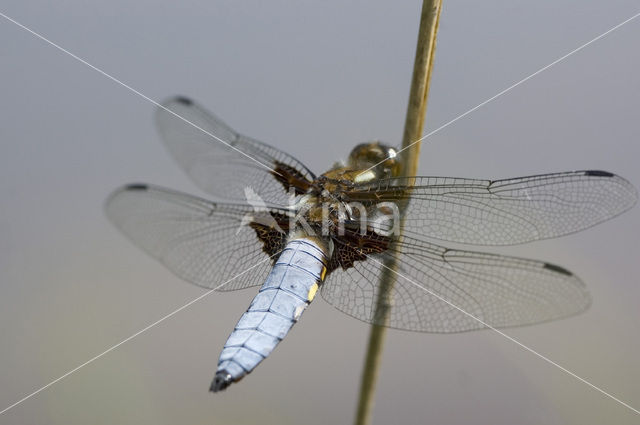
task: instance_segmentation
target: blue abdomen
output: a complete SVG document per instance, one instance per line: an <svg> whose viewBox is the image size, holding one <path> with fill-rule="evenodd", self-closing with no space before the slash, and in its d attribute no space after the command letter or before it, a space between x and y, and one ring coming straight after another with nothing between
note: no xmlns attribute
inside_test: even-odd
<svg viewBox="0 0 640 425"><path fill-rule="evenodd" d="M286 335L315 296L318 286L324 279L326 271L327 255L320 245L310 238L300 238L288 242L260 290L247 310L242 316L228 339L220 356L216 376L211 386L211 391L220 391L250 372L265 358Z"/></svg>

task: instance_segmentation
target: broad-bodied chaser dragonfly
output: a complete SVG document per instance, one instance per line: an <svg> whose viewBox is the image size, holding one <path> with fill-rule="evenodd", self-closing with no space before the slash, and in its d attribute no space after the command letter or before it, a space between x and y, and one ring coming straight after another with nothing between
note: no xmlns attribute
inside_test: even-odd
<svg viewBox="0 0 640 425"><path fill-rule="evenodd" d="M582 281L566 269L547 262L449 248L433 243L433 239L465 244L496 245L518 244L573 233L614 217L633 206L638 194L626 179L605 171L574 171L498 180L439 177L400 177L396 150L377 142L357 146L346 160L318 176L289 154L238 133L191 100L179 96L164 103L157 113L157 126L170 153L200 188L224 202L214 202L152 185L132 183L116 191L107 199L107 215L126 236L184 280L211 290L228 291L263 285L222 349L211 391L219 391L248 374L278 345L319 291L325 300L343 312L363 321L405 330L443 333L531 324L569 316L587 309L590 297ZM397 278L386 299L389 314L376 314L380 276L393 256ZM397 221L402 221L402 232L394 231Z"/></svg>

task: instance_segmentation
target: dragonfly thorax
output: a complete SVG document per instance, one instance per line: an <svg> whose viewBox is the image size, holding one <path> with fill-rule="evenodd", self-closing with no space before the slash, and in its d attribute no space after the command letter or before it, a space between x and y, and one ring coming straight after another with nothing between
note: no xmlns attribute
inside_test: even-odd
<svg viewBox="0 0 640 425"><path fill-rule="evenodd" d="M351 184L365 183L380 179L399 176L400 172L400 163L397 156L397 151L391 147L376 141L358 145L352 150L347 160L343 163L338 163L328 171L323 174L319 179L325 178L347 186ZM329 191L334 192L331 184L324 186Z"/></svg>
<svg viewBox="0 0 640 425"><path fill-rule="evenodd" d="M351 152L348 158L347 166L352 169L357 169L363 172L355 178L365 179L369 171L372 179L376 178L393 177L399 175L400 169L400 163L398 159L396 149L377 141L357 145Z"/></svg>

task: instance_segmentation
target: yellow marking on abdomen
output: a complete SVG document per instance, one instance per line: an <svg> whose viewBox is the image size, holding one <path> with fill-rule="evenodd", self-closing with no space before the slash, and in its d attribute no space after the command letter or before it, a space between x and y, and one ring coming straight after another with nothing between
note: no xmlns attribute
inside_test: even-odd
<svg viewBox="0 0 640 425"><path fill-rule="evenodd" d="M310 287L307 298L308 302L311 302L314 298L317 292L319 287L317 283L315 283Z"/></svg>

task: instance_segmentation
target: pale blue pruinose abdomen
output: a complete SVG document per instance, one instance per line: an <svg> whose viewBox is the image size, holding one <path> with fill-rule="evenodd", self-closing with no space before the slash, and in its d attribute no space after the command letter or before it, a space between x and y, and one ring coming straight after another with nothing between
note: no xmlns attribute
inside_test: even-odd
<svg viewBox="0 0 640 425"><path fill-rule="evenodd" d="M220 355L217 372L210 389L214 392L224 389L232 383L239 380L254 369L275 347L286 335L305 309L313 299L326 274L329 253L312 238L304 237L290 240L285 247L258 293L247 310L242 316L227 341Z"/></svg>

